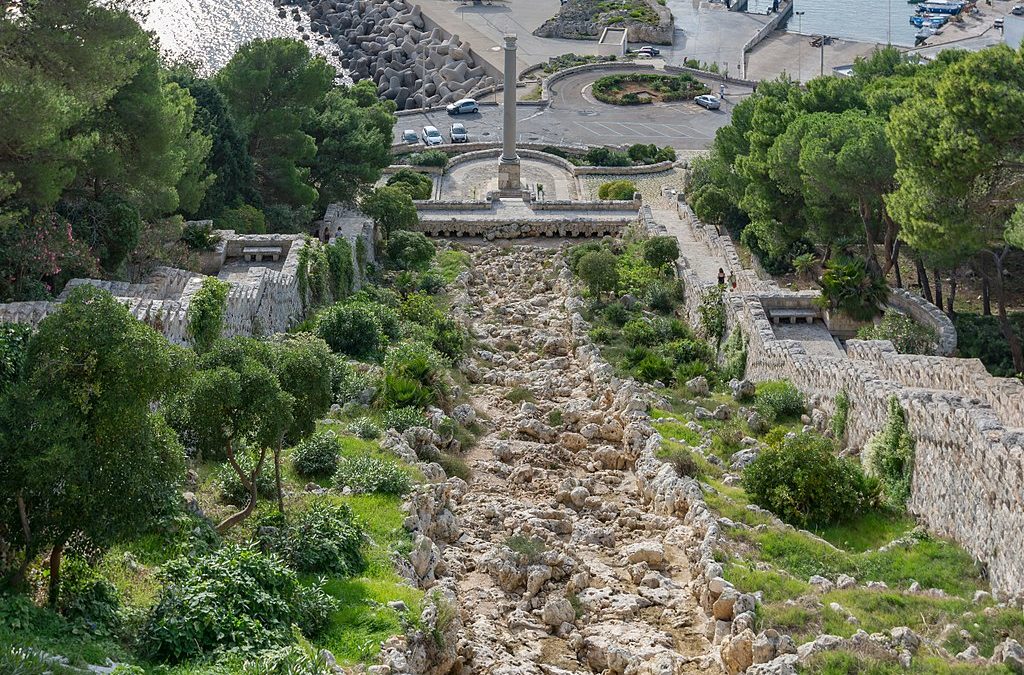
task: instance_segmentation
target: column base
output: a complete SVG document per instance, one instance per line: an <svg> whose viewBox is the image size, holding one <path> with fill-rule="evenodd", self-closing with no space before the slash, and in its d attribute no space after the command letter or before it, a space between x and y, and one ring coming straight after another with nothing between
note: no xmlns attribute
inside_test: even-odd
<svg viewBox="0 0 1024 675"><path fill-rule="evenodd" d="M518 159L509 161L502 158L498 167L498 188L500 192L505 193L521 191L521 166Z"/></svg>

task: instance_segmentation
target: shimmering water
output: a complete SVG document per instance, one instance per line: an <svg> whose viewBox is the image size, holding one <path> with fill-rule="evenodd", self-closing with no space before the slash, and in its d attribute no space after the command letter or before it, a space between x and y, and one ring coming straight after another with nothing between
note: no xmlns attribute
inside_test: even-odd
<svg viewBox="0 0 1024 675"><path fill-rule="evenodd" d="M217 70L227 63L240 45L257 38L283 37L300 38L301 34L296 27L301 23L308 30L308 21L296 22L291 19L291 7L283 20L271 0L131 0L132 9L140 15L140 20L144 27L155 32L159 38L162 50L177 57L184 57L199 63L204 73L208 74ZM331 55L333 48L329 41L322 46L317 45L314 36L306 43L314 53L322 55L340 69L340 64Z"/></svg>
<svg viewBox="0 0 1024 675"><path fill-rule="evenodd" d="M915 13L914 6L903 0L795 0L794 15L789 20L787 29L791 32L807 35L825 35L866 42L913 46L916 29L909 22L909 17ZM763 13L772 6L772 0L749 0L748 12ZM795 12L804 12L799 17Z"/></svg>

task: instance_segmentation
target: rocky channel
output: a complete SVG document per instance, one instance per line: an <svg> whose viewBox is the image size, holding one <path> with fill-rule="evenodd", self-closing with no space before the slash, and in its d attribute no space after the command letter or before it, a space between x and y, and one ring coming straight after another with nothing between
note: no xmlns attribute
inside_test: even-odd
<svg viewBox="0 0 1024 675"><path fill-rule="evenodd" d="M489 430L466 456L474 475L464 492L460 488L452 506L460 530L436 559L440 588L457 599L458 642L454 645L456 663L469 672L539 674L593 671L627 675L718 672L705 632L707 620L693 593L686 548L700 546L698 531L673 514L656 515L633 467L652 434L641 390L632 381L615 379L588 340L579 310L582 302L571 294L570 274L556 248L491 245L472 250L473 266L461 303L475 343L475 358L462 367L472 386L473 407Z"/></svg>
<svg viewBox="0 0 1024 675"><path fill-rule="evenodd" d="M455 35L448 36L438 27L429 29L419 6L404 0L275 0L282 15L286 15L290 4L292 18L298 23L302 18L301 8L310 18L309 34L300 24L299 31L319 42L332 42L338 46L338 56L355 81L370 79L377 84L380 97L395 101L399 110L443 105L496 85L494 78L474 61L468 44Z"/></svg>

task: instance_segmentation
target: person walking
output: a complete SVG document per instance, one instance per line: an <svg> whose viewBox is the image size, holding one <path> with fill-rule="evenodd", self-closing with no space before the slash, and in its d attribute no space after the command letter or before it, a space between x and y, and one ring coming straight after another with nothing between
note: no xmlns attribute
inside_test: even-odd
<svg viewBox="0 0 1024 675"><path fill-rule="evenodd" d="M737 279L734 272L730 271L728 278L729 283L732 291L735 291L737 287Z"/></svg>
<svg viewBox="0 0 1024 675"><path fill-rule="evenodd" d="M717 277L718 279L718 284L721 289L725 287L726 276L725 272L723 268L719 268Z"/></svg>
<svg viewBox="0 0 1024 675"><path fill-rule="evenodd" d="M720 97L724 99L725 93L725 87L724 83L720 85Z"/></svg>

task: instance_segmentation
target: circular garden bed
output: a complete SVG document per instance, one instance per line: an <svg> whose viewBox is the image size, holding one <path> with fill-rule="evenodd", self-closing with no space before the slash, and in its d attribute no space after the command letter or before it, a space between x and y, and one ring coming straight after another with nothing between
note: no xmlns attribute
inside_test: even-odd
<svg viewBox="0 0 1024 675"><path fill-rule="evenodd" d="M595 98L602 102L617 105L635 105L651 103L658 101L665 102L688 100L710 91L707 86L689 74L669 75L650 73L627 73L604 76L596 80L592 88Z"/></svg>

